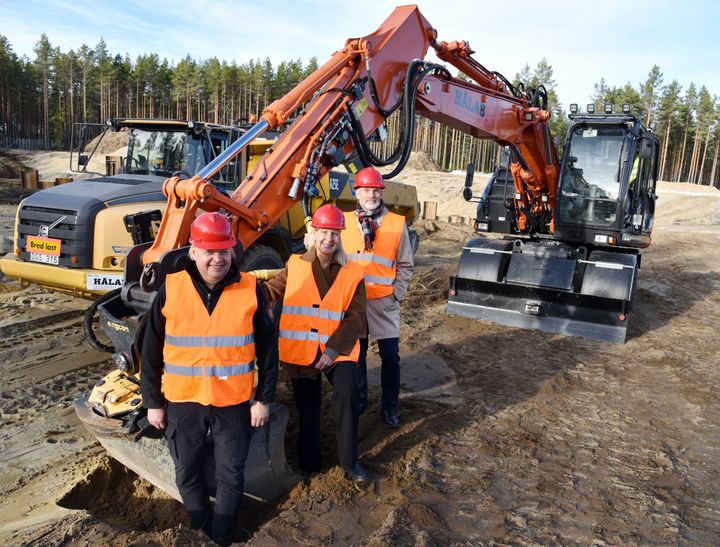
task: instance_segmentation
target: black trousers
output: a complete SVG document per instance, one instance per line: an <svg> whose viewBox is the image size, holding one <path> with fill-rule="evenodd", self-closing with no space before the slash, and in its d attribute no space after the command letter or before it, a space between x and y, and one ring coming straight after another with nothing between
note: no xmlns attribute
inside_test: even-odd
<svg viewBox="0 0 720 547"><path fill-rule="evenodd" d="M353 469L357 461L358 394L354 378L355 362L344 361L336 364L324 373L333 388L332 404L335 420L336 439L340 464L347 470ZM320 428L322 405L322 375L318 374L315 378L301 378L291 379L294 398L299 417L299 438L298 445L299 467L308 473L320 471L322 466L321 455L321 441Z"/></svg>
<svg viewBox="0 0 720 547"><path fill-rule="evenodd" d="M176 481L181 497L190 517L190 528L204 530L217 544L226 545L231 543L238 515L244 487L244 470L249 448L251 431L249 403L222 407L206 406L196 403L171 403L167 407L168 426L166 432L169 450L175 465ZM214 514L211 508L209 490L204 473L208 436L208 430L214 447L216 489Z"/></svg>
<svg viewBox="0 0 720 547"><path fill-rule="evenodd" d="M399 338L378 339L378 348L381 361L381 405L384 410L397 411L400 387L400 371ZM360 354L355 372L359 395L359 406L361 415L367 406L368 395L367 372L367 356L369 343L368 338L360 338Z"/></svg>

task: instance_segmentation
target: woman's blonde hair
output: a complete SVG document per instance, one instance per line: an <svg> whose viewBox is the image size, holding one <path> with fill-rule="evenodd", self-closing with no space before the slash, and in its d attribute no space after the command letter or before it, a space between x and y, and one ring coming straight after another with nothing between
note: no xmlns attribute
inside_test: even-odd
<svg viewBox="0 0 720 547"><path fill-rule="evenodd" d="M333 260L342 266L347 266L348 262L348 258L343 246L341 237L339 237L337 249L333 255ZM307 250L313 249L317 253L315 245L315 238L313 237L312 241L309 246Z"/></svg>

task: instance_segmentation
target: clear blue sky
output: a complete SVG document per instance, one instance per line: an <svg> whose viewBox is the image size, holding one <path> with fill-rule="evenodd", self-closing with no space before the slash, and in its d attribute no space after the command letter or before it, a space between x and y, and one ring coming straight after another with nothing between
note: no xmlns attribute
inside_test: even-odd
<svg viewBox="0 0 720 547"><path fill-rule="evenodd" d="M544 56L553 67L557 93L566 110L570 102L585 104L602 76L610 86L643 82L654 63L661 67L665 84L676 78L686 91L689 82L706 86L712 95L720 95L720 0L608 0L589 2L562 0L529 1L433 0L419 3L420 11L438 31L440 40L468 40L475 51L474 57L486 67L500 72L510 79L527 63L533 68ZM346 38L370 34L400 2L380 0L351 4L334 1L300 0L282 2L235 0L134 0L89 2L82 0L5 0L0 6L0 33L8 38L16 54L34 59L33 48L43 31L64 53L85 43L93 48L102 36L112 54L128 55L134 60L140 54L154 52L173 63L189 54L197 61L215 56L229 62L269 57L275 65L282 60L300 59L305 63L314 55L321 64L335 51L342 47Z"/></svg>

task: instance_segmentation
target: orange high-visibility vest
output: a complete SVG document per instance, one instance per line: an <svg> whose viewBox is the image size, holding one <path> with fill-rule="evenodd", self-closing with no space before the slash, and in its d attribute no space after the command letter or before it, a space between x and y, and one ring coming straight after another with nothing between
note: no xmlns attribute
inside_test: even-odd
<svg viewBox="0 0 720 547"><path fill-rule="evenodd" d="M324 353L328 339L339 327L351 302L357 287L363 280L363 268L351 263L341 269L325 297L321 299L312 271L312 263L303 259L298 255L292 255L287 264L287 283L283 300L283 307L280 322L278 343L280 360L292 364L309 366L315 362L318 352ZM340 355L335 361L357 361L359 354L359 342L357 342L348 356Z"/></svg>
<svg viewBox="0 0 720 547"><path fill-rule="evenodd" d="M166 319L165 337L163 353L164 360L163 391L166 400L174 402L192 402L220 407L238 404L250 400L254 386L255 350L253 326L253 317L257 308L256 277L243 272L239 282L225 287L210 316L188 273L184 271L166 276L166 301L162 311Z"/></svg>
<svg viewBox="0 0 720 547"><path fill-rule="evenodd" d="M393 293L393 285L396 275L396 265L397 253L405 223L405 218L389 211L382 219L382 223L377 229L373 243L373 251L365 251L364 237L357 223L357 216L355 212L345 212L346 229L341 232L342 244L350 260L363 266L365 270L366 294L368 299L376 299L388 296Z"/></svg>

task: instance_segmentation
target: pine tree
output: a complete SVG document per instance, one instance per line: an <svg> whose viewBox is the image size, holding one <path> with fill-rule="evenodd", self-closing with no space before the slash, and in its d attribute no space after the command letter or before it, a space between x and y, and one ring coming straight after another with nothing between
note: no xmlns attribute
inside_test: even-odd
<svg viewBox="0 0 720 547"><path fill-rule="evenodd" d="M46 34L44 32L41 36L34 49L36 56L36 63L42 78L43 106L43 116L42 120L44 147L47 150L50 146L50 120L49 87L50 73L53 57L53 49Z"/></svg>
<svg viewBox="0 0 720 547"><path fill-rule="evenodd" d="M651 119L657 107L662 89L663 75L658 65L654 65L649 73L646 81L640 85L640 102L646 113L645 118L645 126L649 125Z"/></svg>
<svg viewBox="0 0 720 547"><path fill-rule="evenodd" d="M671 148L671 142L676 142L678 138L677 134L680 127L676 106L679 101L680 94L682 89L677 80L673 80L669 85L665 87L662 95L660 98L657 113L658 125L657 129L659 134L662 135L659 174L660 180L665 180L666 169L667 165L668 153Z"/></svg>

